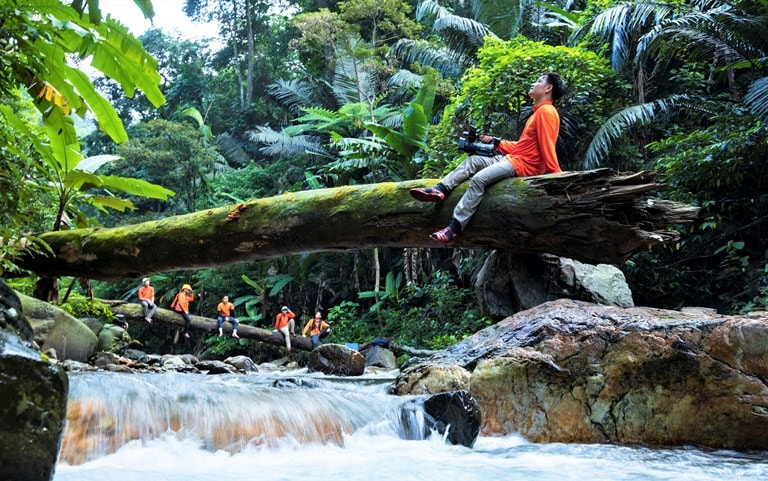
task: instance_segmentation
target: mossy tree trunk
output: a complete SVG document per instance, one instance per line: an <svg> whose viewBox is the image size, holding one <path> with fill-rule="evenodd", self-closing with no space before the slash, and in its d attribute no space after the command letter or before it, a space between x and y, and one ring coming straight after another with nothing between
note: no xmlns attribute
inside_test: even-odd
<svg viewBox="0 0 768 481"><path fill-rule="evenodd" d="M432 185L437 181L421 180L302 191L123 227L84 229L46 233L40 236L52 249L54 255L30 257L17 260L20 266L42 275L70 275L97 279L138 278L148 273L207 267L262 260L305 252L331 251L379 247L442 247L427 236L450 221L453 208L467 186L463 184L439 205L417 202L407 193L411 187ZM635 253L652 245L678 240L677 232L669 230L670 225L694 221L698 208L654 198L649 193L665 186L654 181L655 173L618 174L606 168L503 181L490 188L477 213L461 236L448 247L500 249L518 253L548 253L590 263L621 263Z"/></svg>

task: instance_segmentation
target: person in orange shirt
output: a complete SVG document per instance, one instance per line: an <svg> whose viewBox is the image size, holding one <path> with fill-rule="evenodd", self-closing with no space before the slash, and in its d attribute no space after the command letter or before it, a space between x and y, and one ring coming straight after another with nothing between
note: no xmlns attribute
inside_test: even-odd
<svg viewBox="0 0 768 481"><path fill-rule="evenodd" d="M478 155L470 155L454 170L432 188L411 188L410 193L415 199L425 202L441 202L452 190L465 181L470 180L469 187L454 209L452 220L448 226L430 235L433 240L442 243L447 243L455 239L465 227L479 206L487 187L501 180L515 176L522 177L561 172L555 148L560 126L560 117L552 102L559 100L565 91L565 85L558 73L548 72L538 78L531 86L529 96L534 100L533 113L527 121L518 141L500 140L495 148L496 155L491 157ZM484 143L494 142L492 137L485 135L478 137Z"/></svg>
<svg viewBox="0 0 768 481"><path fill-rule="evenodd" d="M277 314L274 326L274 333L280 332L284 336L285 342L288 352L291 352L291 342L290 335L295 336L295 313L290 310L288 306L283 306L280 313Z"/></svg>
<svg viewBox="0 0 768 481"><path fill-rule="evenodd" d="M226 321L233 323L233 328L232 337L239 338L237 333L239 320L234 317L234 312L235 306L230 302L228 296L224 295L217 307L218 317L217 316L219 337L223 336L223 322Z"/></svg>
<svg viewBox="0 0 768 481"><path fill-rule="evenodd" d="M316 312L315 317L309 320L304 327L301 335L305 338L308 330L311 337L312 349L316 348L320 342L320 340L326 337L331 331L330 325L323 321L321 312Z"/></svg>
<svg viewBox="0 0 768 481"><path fill-rule="evenodd" d="M145 321L150 324L152 323L152 318L157 311L157 307L155 304L155 290L150 284L150 278L143 278L141 287L139 287L137 295L142 307L142 311Z"/></svg>
<svg viewBox="0 0 768 481"><path fill-rule="evenodd" d="M189 328L191 324L191 320L189 316L189 303L194 300L194 292L189 284L184 284L181 289L174 298L171 304L171 308L180 314L184 320L185 324L183 334L185 338L190 338Z"/></svg>

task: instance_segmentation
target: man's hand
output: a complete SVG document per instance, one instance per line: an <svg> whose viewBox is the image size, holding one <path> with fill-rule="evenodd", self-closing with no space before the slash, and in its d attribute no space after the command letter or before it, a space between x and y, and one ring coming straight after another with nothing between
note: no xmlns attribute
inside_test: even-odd
<svg viewBox="0 0 768 481"><path fill-rule="evenodd" d="M493 137L489 135L481 135L480 137L479 135L479 140L483 143L492 143L493 141Z"/></svg>

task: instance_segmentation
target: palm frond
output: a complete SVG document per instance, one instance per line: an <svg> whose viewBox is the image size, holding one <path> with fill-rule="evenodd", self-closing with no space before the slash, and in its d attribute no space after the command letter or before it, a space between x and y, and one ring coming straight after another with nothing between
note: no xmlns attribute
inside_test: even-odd
<svg viewBox="0 0 768 481"><path fill-rule="evenodd" d="M221 133L215 139L214 144L217 150L230 165L245 165L250 161L250 157L246 151L242 147L241 143L236 139L227 133Z"/></svg>
<svg viewBox="0 0 768 481"><path fill-rule="evenodd" d="M583 163L585 169L596 169L608 155L615 140L619 139L635 126L640 125L646 125L653 121L660 120L661 114L671 114L682 108L693 111L705 112L709 115L713 114L719 104L712 102L702 102L700 98L696 98L686 95L676 95L664 99L660 99L653 102L636 105L621 110L606 121L593 138L587 150Z"/></svg>
<svg viewBox="0 0 768 481"><path fill-rule="evenodd" d="M437 2L432 0L421 0L416 9L415 16L417 21L425 21L431 18L433 21L443 16L452 14L448 10Z"/></svg>
<svg viewBox="0 0 768 481"><path fill-rule="evenodd" d="M401 124L402 116L402 108L397 108L391 105L386 104L378 107L374 110L373 115L377 123L391 127L396 126Z"/></svg>
<svg viewBox="0 0 768 481"><path fill-rule="evenodd" d="M490 30L497 36L504 39L509 39L515 36L521 23L523 10L522 6L523 0L472 0L472 10L474 19L480 23L488 26Z"/></svg>
<svg viewBox="0 0 768 481"><path fill-rule="evenodd" d="M467 68L473 64L474 56L465 55L460 52L448 48L435 45L425 41L406 39L401 39L393 45L392 52L396 55L404 58L407 62L412 63L417 62L422 65L434 68L440 71L442 77L458 79Z"/></svg>
<svg viewBox="0 0 768 481"><path fill-rule="evenodd" d="M351 56L346 56L338 59L336 63L336 67L333 84L333 90L334 94L341 105L365 101L370 102L375 98L375 75L370 72L365 63Z"/></svg>
<svg viewBox="0 0 768 481"><path fill-rule="evenodd" d="M285 80L281 79L268 86L267 92L285 107L294 112L298 112L301 107L318 104L315 94L315 90L309 82L303 79Z"/></svg>
<svg viewBox="0 0 768 481"><path fill-rule="evenodd" d="M423 78L421 75L413 73L412 71L405 69L400 69L388 79L388 85L398 87L418 88L421 84Z"/></svg>
<svg viewBox="0 0 768 481"><path fill-rule="evenodd" d="M761 118L764 122L768 122L768 77L763 77L751 83L744 101L745 105L757 116Z"/></svg>
<svg viewBox="0 0 768 481"><path fill-rule="evenodd" d="M283 131L278 132L267 126L258 126L256 130L247 132L248 138L253 142L268 145L260 150L265 154L272 156L279 156L288 154L301 155L311 152L317 152L320 154L328 154L323 148L321 139L317 137L301 135L294 136L286 135Z"/></svg>
<svg viewBox="0 0 768 481"><path fill-rule="evenodd" d="M671 19L654 28L640 39L638 49L638 56L647 56L663 51L665 55L672 56L684 52L688 59L712 61L726 68L752 58L765 55L765 45L768 45L768 27L764 19L745 16L742 12L734 12L729 5L718 5L707 12L692 12L677 18Z"/></svg>
<svg viewBox="0 0 768 481"><path fill-rule="evenodd" d="M482 24L472 19L467 18L454 15L447 15L437 19L433 25L433 30L438 33L450 49L466 54L473 54L483 45L485 36L497 37L492 31Z"/></svg>
<svg viewBox="0 0 768 481"><path fill-rule="evenodd" d="M321 107L310 106L300 108L303 115L295 119L298 122L302 122L306 123L313 122L332 122L344 117L336 111Z"/></svg>
<svg viewBox="0 0 768 481"><path fill-rule="evenodd" d="M629 61L633 47L633 42L644 28L657 25L677 11L674 7L666 3L654 2L627 2L610 8L596 16L592 23L590 32L609 41L611 45L611 64L614 69L619 69Z"/></svg>

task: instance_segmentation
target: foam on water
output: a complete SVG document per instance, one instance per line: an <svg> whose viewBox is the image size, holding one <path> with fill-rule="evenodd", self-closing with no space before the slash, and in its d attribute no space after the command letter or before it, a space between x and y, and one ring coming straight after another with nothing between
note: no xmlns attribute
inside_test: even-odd
<svg viewBox="0 0 768 481"><path fill-rule="evenodd" d="M492 481L501 480L532 481L704 481L768 479L768 453L747 454L722 451L706 451L690 448L668 449L604 445L530 443L518 436L480 437L473 448L446 444L438 435L409 440L402 427L412 421L404 420L402 407L409 399L387 395L382 384L324 380L311 388L278 389L270 386L276 376L130 376L111 374L74 377L71 397L80 402L102 398L111 399L112 416L130 418L130 423L155 422L158 408L175 421L167 425L165 432L155 433L140 426L131 429L144 433L140 439L126 440L110 452L88 457L82 464L70 465L61 460L54 481L143 481L246 480L379 481L430 480ZM281 422L267 427L283 429L279 436L270 436L270 440L251 438L220 448L204 437L218 429L267 420L276 417ZM317 436L316 415L326 418L323 423L342 427L329 439ZM98 424L113 430L121 423L102 419Z"/></svg>

